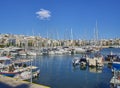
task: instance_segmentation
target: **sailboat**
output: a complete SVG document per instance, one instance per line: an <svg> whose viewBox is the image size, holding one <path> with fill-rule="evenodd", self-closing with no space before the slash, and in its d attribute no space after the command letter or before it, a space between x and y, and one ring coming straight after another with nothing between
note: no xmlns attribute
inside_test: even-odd
<svg viewBox="0 0 120 88"><path fill-rule="evenodd" d="M98 40L98 31L97 20L96 22L96 27L94 29L94 43L92 47L93 51L96 52L100 52L98 51L102 48L101 47Z"/></svg>
<svg viewBox="0 0 120 88"><path fill-rule="evenodd" d="M73 35L72 28L71 29L71 40L72 46L74 49L75 53L85 53L86 51L84 48L80 47L74 47Z"/></svg>

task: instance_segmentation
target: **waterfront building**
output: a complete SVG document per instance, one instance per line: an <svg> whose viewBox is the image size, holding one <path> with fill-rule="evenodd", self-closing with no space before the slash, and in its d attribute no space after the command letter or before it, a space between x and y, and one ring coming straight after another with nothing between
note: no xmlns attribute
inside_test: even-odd
<svg viewBox="0 0 120 88"><path fill-rule="evenodd" d="M40 48L45 47L52 47L65 46L69 46L67 47L71 46L73 47L78 46L82 47L83 46L91 46L95 45L95 44L94 40L84 40L80 39L76 40L72 39L73 40L66 40L68 39L64 40L59 40L44 38L40 36L30 36L22 35L6 34L0 34L0 45L4 47L12 46L16 46L25 48L25 45L29 47L42 47ZM120 46L120 38L115 38L111 39L102 39L97 41L97 44L99 44L95 46L109 46L107 47L112 46Z"/></svg>

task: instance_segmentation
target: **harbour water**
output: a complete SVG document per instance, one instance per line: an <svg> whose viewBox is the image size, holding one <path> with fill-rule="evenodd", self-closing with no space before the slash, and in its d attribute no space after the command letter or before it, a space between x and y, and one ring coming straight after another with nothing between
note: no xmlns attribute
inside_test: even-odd
<svg viewBox="0 0 120 88"><path fill-rule="evenodd" d="M75 67L74 68L72 64L72 60L74 57L78 57L82 55L81 54L77 54L75 55L59 55L55 56L55 55L46 56L32 57L34 58L33 65L37 66L40 70L40 74L38 78L37 79L33 79L33 82L40 84L47 85L45 86L50 86L52 88L110 88L110 80L112 77L112 73L110 68L106 65L101 69L91 68L88 67L83 69L84 68L80 68L80 66ZM120 49L116 48L107 48L109 49L104 49L100 51L103 55L106 55L110 53L111 51L116 54L120 54Z"/></svg>

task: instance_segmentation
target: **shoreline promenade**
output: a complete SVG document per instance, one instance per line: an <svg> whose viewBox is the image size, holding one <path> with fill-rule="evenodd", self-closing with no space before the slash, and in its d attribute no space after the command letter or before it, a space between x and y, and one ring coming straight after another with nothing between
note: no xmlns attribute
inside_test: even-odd
<svg viewBox="0 0 120 88"><path fill-rule="evenodd" d="M0 88L51 88L49 87L38 84L33 83L31 84L30 82L24 81L17 79L9 77L8 77L1 75L0 76Z"/></svg>

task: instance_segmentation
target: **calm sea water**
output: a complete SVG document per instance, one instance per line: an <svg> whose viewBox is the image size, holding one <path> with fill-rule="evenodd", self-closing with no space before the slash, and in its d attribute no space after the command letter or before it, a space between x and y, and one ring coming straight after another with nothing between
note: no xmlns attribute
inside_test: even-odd
<svg viewBox="0 0 120 88"><path fill-rule="evenodd" d="M35 58L33 64L34 65L36 65L40 70L40 75L38 79L36 79L32 80L36 83L41 84L48 86L50 86L52 88L110 88L110 84L109 83L112 76L111 69L106 66L108 65L106 65L100 70L95 69L97 68L90 68L88 67L84 69L81 69L80 66L74 67L72 65L72 59L77 56L82 56L79 54L77 55L63 55L53 56L40 56ZM109 49L105 49L101 50L101 53L104 55L108 54L112 51L114 53L120 54L120 49L116 49L110 48Z"/></svg>

